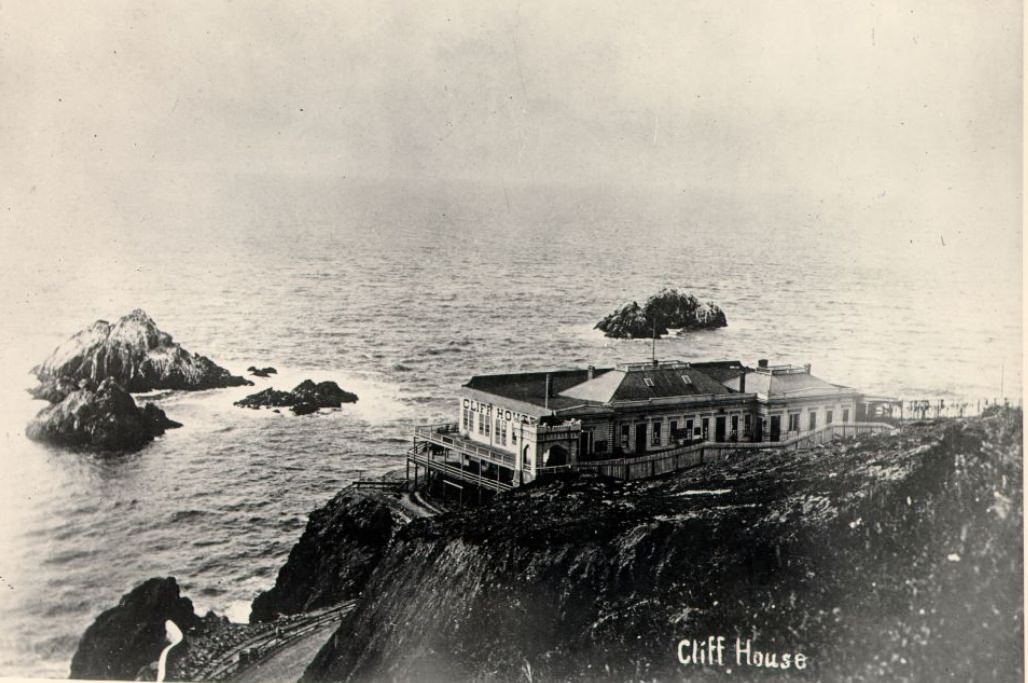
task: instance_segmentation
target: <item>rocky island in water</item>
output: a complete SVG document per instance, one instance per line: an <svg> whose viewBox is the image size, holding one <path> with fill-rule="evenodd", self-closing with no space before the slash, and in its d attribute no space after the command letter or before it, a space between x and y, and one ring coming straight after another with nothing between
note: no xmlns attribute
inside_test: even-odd
<svg viewBox="0 0 1028 683"><path fill-rule="evenodd" d="M129 392L146 392L156 390L197 390L252 385L252 381L232 374L206 357L186 351L165 332L161 331L144 311L137 309L113 322L98 320L56 348L46 360L31 370L40 383L30 391L33 397L51 403L35 416L26 429L29 438L62 446L87 448L104 451L126 451L138 449L168 429L181 426L151 402L139 407Z"/></svg>
<svg viewBox="0 0 1028 683"><path fill-rule="evenodd" d="M639 338L662 337L674 329L681 333L699 330L714 329L727 326L727 319L721 308L712 302L702 302L693 295L666 288L651 297L641 306L635 301L624 304L596 324L595 329L601 330L605 336L615 338Z"/></svg>
<svg viewBox="0 0 1028 683"><path fill-rule="evenodd" d="M411 495L401 489L347 489L313 514L272 589L255 599L250 625L183 615L186 643L170 661L171 679L219 678L211 664L249 634L287 628L292 620L341 604L341 622L302 674L305 681L420 680L550 681L555 680L719 680L734 674L748 680L763 672L778 680L1020 680L1023 631L1021 568L1022 516L1022 413L998 408L990 416L916 423L896 432L823 444L806 451L756 450L656 479L627 483L581 476L534 483L503 494L481 507L424 515L408 514ZM154 660L165 643L155 624L180 613L184 604L173 581L145 582L91 626L80 643L72 674L102 679ZM138 654L122 665L127 650ZM158 586L164 597L150 598Z"/></svg>

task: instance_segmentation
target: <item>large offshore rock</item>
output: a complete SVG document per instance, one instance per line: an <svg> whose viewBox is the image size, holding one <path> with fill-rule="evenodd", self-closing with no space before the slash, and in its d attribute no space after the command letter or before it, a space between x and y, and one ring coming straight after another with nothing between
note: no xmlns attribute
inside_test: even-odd
<svg viewBox="0 0 1028 683"><path fill-rule="evenodd" d="M43 408L28 425L26 433L29 438L58 445L109 451L114 450L125 451L136 450L171 428L180 427L180 423L168 419L163 410L148 402L141 410L130 394L111 379L106 379L97 388L87 381L83 381L83 387L69 393L59 402Z"/></svg>
<svg viewBox="0 0 1028 683"><path fill-rule="evenodd" d="M56 348L47 359L32 370L42 386L32 391L34 396L48 399L61 398L62 388L67 388L67 382L75 383L84 379L98 383L106 379L113 379L129 392L143 392L157 389L192 390L251 385L251 381L232 374L206 357L186 351L166 333L158 329L153 320L142 310L137 309L111 324L102 320L97 321Z"/></svg>
<svg viewBox="0 0 1028 683"><path fill-rule="evenodd" d="M712 329L727 326L725 313L713 302L702 302L691 294L681 293L674 289L664 289L649 298L642 307L637 302L625 303L594 326L604 332L605 336L616 338L646 338L666 335L669 329L677 329L683 332L704 329Z"/></svg>
<svg viewBox="0 0 1028 683"><path fill-rule="evenodd" d="M303 535L292 549L285 565L281 568L273 588L258 595L252 604L250 622L270 621L280 614L293 614L331 605L356 596L360 593L392 538L395 530L405 522L378 500L347 489L338 494L327 504L311 513Z"/></svg>
<svg viewBox="0 0 1028 683"><path fill-rule="evenodd" d="M139 669L158 659L161 651L167 644L165 621L172 620L185 635L201 625L201 619L195 614L190 599L181 596L178 584L173 577L163 578L152 578L139 585L122 597L118 605L101 613L85 632L72 659L70 678L133 680Z"/></svg>

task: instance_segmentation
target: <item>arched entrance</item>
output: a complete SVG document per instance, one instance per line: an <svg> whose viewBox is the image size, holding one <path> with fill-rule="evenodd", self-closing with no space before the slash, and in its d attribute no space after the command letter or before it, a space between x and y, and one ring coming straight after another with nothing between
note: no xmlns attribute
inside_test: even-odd
<svg viewBox="0 0 1028 683"><path fill-rule="evenodd" d="M545 467L552 467L566 465L568 461L568 450L559 445L552 445L546 452L544 456L542 466Z"/></svg>

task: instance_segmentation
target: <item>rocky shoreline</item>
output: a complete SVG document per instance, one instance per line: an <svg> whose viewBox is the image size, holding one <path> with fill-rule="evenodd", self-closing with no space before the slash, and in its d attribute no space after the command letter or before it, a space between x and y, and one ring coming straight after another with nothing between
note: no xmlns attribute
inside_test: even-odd
<svg viewBox="0 0 1028 683"><path fill-rule="evenodd" d="M389 509L388 493L345 491L313 515L272 589L254 601L255 622L355 597L358 603L309 666L303 680L667 680L721 680L725 667L682 664L676 648L682 640L722 636L734 645L737 636L760 652L803 654L806 670L781 670L782 656L775 657L778 680L1019 680L1023 620L1020 575L1022 524L1022 411L1006 409L992 416L907 425L900 433L833 443L809 451L739 456L660 479L628 483L583 478L525 486L484 506L406 522ZM756 676L752 658L744 672Z"/></svg>

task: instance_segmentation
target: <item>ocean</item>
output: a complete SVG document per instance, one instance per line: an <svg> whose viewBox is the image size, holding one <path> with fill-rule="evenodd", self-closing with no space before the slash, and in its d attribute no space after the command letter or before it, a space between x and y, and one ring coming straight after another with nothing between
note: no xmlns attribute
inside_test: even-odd
<svg viewBox="0 0 1028 683"><path fill-rule="evenodd" d="M270 587L311 511L359 476L372 477L401 465L414 423L454 419L457 388L473 374L608 364L649 358L650 340L609 340L591 328L618 304L673 286L721 305L729 327L658 340L659 358L811 363L817 376L872 392L909 398L1019 396L1021 382L1020 251L976 239L974 230L923 225L912 218L868 225L860 208L814 211L800 199L730 193L463 183L427 187L398 183L296 188L283 184L260 184L224 201L235 210L191 215L186 197L178 213L133 225L72 225L54 228L61 238L41 242L30 227L10 241L5 265L0 387L3 443L0 488L0 675L65 677L78 639L98 613L148 576L175 576L200 613L211 609L242 621L255 594ZM184 346L242 375L248 365L274 365L280 373L249 388L155 395L154 400L183 426L135 454L113 457L64 451L27 441L24 424L43 404L28 398L29 370L59 342L98 318L111 320L139 307ZM361 399L335 413L302 417L236 408L232 402L267 385L287 390L305 378L336 381Z"/></svg>

